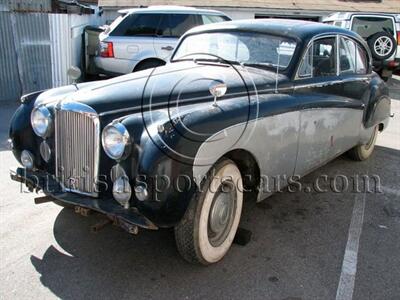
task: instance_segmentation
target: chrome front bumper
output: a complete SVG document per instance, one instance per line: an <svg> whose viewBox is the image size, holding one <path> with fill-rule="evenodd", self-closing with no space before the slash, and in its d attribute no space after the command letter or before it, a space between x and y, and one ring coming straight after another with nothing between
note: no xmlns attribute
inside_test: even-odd
<svg viewBox="0 0 400 300"><path fill-rule="evenodd" d="M42 171L31 171L24 168L17 168L15 172L11 172L10 176L12 180L25 184L30 191L37 191L42 190L44 194L62 202L73 205L90 209L103 214L121 224L136 226L147 229L155 230L159 228L143 215L135 208L124 209L112 198L95 198L88 196L63 191L62 186L55 180L54 176Z"/></svg>

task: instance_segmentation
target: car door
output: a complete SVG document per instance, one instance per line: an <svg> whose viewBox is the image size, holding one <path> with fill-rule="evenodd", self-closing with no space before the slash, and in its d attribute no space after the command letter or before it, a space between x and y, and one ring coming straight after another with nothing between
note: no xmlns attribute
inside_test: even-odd
<svg viewBox="0 0 400 300"><path fill-rule="evenodd" d="M300 122L299 145L295 171L295 175L303 175L350 148L358 136L360 126L359 115L361 104L353 99L346 96L342 80L339 75L338 54L338 35L320 37L312 42L305 54L298 70L295 86L295 94L300 103L301 111Z"/></svg>
<svg viewBox="0 0 400 300"><path fill-rule="evenodd" d="M167 60L171 55L180 37L188 30L195 26L200 25L200 21L199 16L194 14L180 13L176 13L174 14L163 14L162 18L157 30L157 34L154 40L154 47L157 55L160 59Z"/></svg>
<svg viewBox="0 0 400 300"><path fill-rule="evenodd" d="M339 64L340 76L343 88L343 95L361 106L367 104L370 97L370 89L369 87L371 79L371 75L368 69L368 56L365 48L359 42L348 37L340 36L339 53Z"/></svg>

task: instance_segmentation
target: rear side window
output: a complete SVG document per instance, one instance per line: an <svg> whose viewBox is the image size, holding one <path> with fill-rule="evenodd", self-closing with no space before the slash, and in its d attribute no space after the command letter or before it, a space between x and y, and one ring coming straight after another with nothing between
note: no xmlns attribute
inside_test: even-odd
<svg viewBox="0 0 400 300"><path fill-rule="evenodd" d="M339 59L340 73L343 74L352 74L356 73L356 43L353 41L349 39L345 38L340 38L339 55Z"/></svg>
<svg viewBox="0 0 400 300"><path fill-rule="evenodd" d="M200 23L197 18L199 17L197 15L183 14L172 14L171 16L170 14L171 26L171 35L174 37L178 37L182 36L185 32L194 27L199 25Z"/></svg>
<svg viewBox="0 0 400 300"><path fill-rule="evenodd" d="M342 37L340 40L339 54L340 64L340 74L367 74L367 67L368 63L367 56L366 52L354 41L347 38Z"/></svg>
<svg viewBox="0 0 400 300"><path fill-rule="evenodd" d="M158 14L130 14L119 23L113 31L111 31L110 36L152 36L156 35L158 26L161 20L162 15Z"/></svg>
<svg viewBox="0 0 400 300"><path fill-rule="evenodd" d="M171 37L171 27L169 15L166 14L162 16L161 20L157 29L156 35L158 36Z"/></svg>
<svg viewBox="0 0 400 300"><path fill-rule="evenodd" d="M133 14L129 15L122 20L112 23L117 25L111 29L110 36L149 36L178 37L182 36L185 32L194 27L199 25L225 21L230 19L226 16L212 15L182 14L179 13L175 14L152 14L148 13L144 14Z"/></svg>
<svg viewBox="0 0 400 300"><path fill-rule="evenodd" d="M231 20L228 17L219 15L201 15L202 24L208 24L220 22L227 21Z"/></svg>
<svg viewBox="0 0 400 300"><path fill-rule="evenodd" d="M157 35L167 37L179 37L185 33L185 32L194 27L200 25L200 16L191 14L165 14L162 19L157 31Z"/></svg>
<svg viewBox="0 0 400 300"><path fill-rule="evenodd" d="M357 46L356 51L356 73L359 74L366 74L368 70L368 61L366 52L359 46Z"/></svg>
<svg viewBox="0 0 400 300"><path fill-rule="evenodd" d="M379 32L383 31L389 33L390 35L394 35L393 21L391 18L379 17L354 17L353 19L352 30L356 32L360 35L365 39L367 39L373 35Z"/></svg>

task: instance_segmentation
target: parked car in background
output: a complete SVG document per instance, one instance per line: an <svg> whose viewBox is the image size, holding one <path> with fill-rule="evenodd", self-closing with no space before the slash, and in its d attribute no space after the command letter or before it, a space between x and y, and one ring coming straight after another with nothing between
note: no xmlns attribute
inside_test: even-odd
<svg viewBox="0 0 400 300"><path fill-rule="evenodd" d="M398 74L400 71L400 14L354 13L335 13L323 20L324 23L334 25L354 31L364 38L368 44L373 58L373 65L374 69L384 80L388 80L392 75L392 73Z"/></svg>
<svg viewBox="0 0 400 300"><path fill-rule="evenodd" d="M14 156L23 165L12 174L12 179L22 182L32 189L42 189L47 196L46 201L75 205L78 212L90 209L104 214L130 233L137 233L138 227L152 229L174 226L177 247L182 256L190 262L209 264L219 261L229 250L239 224L244 199L262 201L274 192L275 179L304 175L347 151L354 160L365 160L371 156L378 132L387 128L390 114L390 100L387 86L377 74L372 72L370 52L366 43L358 34L345 29L313 22L269 19L233 21L196 27L183 35L168 65L107 80L66 86L24 96L11 122L10 137ZM290 181L278 182L281 187L288 185Z"/></svg>
<svg viewBox="0 0 400 300"><path fill-rule="evenodd" d="M228 16L218 11L176 6L152 6L154 7L119 10L121 15L110 25L106 31L99 36L100 42L100 48L95 59L95 63L99 73L114 76L125 74L158 66L164 65L171 55L180 37L188 30L195 26L231 20Z"/></svg>

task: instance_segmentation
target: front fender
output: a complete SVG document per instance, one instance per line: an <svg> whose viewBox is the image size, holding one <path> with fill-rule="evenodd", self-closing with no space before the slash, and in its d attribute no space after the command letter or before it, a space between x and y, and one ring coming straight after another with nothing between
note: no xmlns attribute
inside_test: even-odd
<svg viewBox="0 0 400 300"><path fill-rule="evenodd" d="M33 131L31 124L30 119L31 112L34 106L35 101L34 101L37 96L37 94L33 97L29 97L25 98L23 103L18 107L13 116L10 123L9 132L9 137L12 142L12 151L16 159L21 163L20 157L22 150L27 150L34 154L38 158L38 149L37 145L36 136Z"/></svg>
<svg viewBox="0 0 400 300"><path fill-rule="evenodd" d="M161 110L132 114L119 121L128 129L133 142L130 156L125 160L120 163L129 177L132 187L139 185L145 185L149 193L148 199L144 201L139 201L134 197L132 204L144 215L160 227L169 227L175 225L182 217L186 210L187 205L196 186L192 182L192 169L191 165L185 164L173 159L173 154L165 145L160 135L159 129L164 125L168 124L168 114ZM176 186L177 180L179 180L180 187Z"/></svg>
<svg viewBox="0 0 400 300"><path fill-rule="evenodd" d="M130 159L130 163L126 162L128 167L136 168L131 177L132 185L144 184L148 187L149 199L145 201L135 200L134 204L139 210L143 214L160 227L174 226L182 218L193 195L198 190L198 186L193 175L193 167L199 148L214 134L237 124L243 124L256 118L258 114L258 109L257 101L250 101L246 95L241 97L219 100L217 106L213 106L211 102L200 103L176 108L164 109L139 113L127 117L121 121L129 130L135 141L135 151ZM279 100L271 101L269 106L273 106Z"/></svg>

